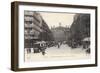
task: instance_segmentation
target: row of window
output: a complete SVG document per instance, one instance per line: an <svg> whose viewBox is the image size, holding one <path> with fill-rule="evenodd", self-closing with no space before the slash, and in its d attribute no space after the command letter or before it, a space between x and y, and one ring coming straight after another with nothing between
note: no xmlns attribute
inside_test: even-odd
<svg viewBox="0 0 100 73"><path fill-rule="evenodd" d="M35 18L35 16L32 15L35 15L35 13L34 12L28 11L25 12L24 21L25 21L25 31L24 31L25 39L38 39L38 36L39 36L40 32L39 31L41 31L40 27L37 27L40 26L40 21ZM37 26L37 25L39 25ZM26 29L27 28L27 29ZM31 29L30 29L31 28Z"/></svg>

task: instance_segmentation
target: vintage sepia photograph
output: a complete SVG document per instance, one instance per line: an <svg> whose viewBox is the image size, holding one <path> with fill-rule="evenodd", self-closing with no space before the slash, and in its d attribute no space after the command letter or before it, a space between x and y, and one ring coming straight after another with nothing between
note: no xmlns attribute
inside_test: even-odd
<svg viewBox="0 0 100 73"><path fill-rule="evenodd" d="M47 12L31 11L25 10L24 13L24 50L25 54L24 59L25 62L44 61L54 61L69 60L86 59L90 59L91 57L91 51L90 44L91 46L90 35L90 14L83 13L73 13L55 12Z"/></svg>
<svg viewBox="0 0 100 73"><path fill-rule="evenodd" d="M36 70L57 69L63 68L67 68L86 67L90 67L97 66L97 7L95 6L85 6L79 5L59 4L42 3L22 2L12 2L11 7L11 52L11 68L13 71L17 71Z"/></svg>

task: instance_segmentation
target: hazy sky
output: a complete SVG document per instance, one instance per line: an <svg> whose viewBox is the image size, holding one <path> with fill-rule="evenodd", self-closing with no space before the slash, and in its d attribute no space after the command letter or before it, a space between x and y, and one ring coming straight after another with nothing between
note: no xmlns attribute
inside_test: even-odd
<svg viewBox="0 0 100 73"><path fill-rule="evenodd" d="M48 24L49 28L53 27L54 25L55 27L59 26L59 22L60 23L62 24L60 25L65 27L66 26L70 26L72 24L73 20L73 18L75 14L65 13L54 13L44 12L40 12L41 15L47 24Z"/></svg>

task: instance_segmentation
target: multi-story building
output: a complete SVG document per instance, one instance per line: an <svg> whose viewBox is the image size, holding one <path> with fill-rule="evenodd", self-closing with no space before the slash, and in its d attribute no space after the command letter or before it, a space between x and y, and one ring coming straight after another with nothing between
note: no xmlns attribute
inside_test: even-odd
<svg viewBox="0 0 100 73"><path fill-rule="evenodd" d="M24 28L25 26L24 33L25 47L28 48L26 47L31 48L32 48L34 43L37 41L45 40L45 37L40 35L42 34L41 33L45 32L45 35L48 35L49 35L50 38L51 32L48 26L44 20L43 19L41 15L40 14L40 13L33 11L24 11ZM44 35L43 33L42 35ZM49 36L46 36L47 37Z"/></svg>
<svg viewBox="0 0 100 73"><path fill-rule="evenodd" d="M72 44L73 46L73 42L77 47L77 45L81 45L82 44L82 40L85 38L90 37L90 14L76 14L74 17L74 19L70 29L70 35L69 40L69 44Z"/></svg>

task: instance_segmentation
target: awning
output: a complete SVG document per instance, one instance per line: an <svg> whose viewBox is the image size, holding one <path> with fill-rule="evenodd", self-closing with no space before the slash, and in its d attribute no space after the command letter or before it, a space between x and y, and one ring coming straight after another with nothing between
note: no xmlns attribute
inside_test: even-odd
<svg viewBox="0 0 100 73"><path fill-rule="evenodd" d="M44 41L39 41L34 44L42 44L47 42Z"/></svg>
<svg viewBox="0 0 100 73"><path fill-rule="evenodd" d="M90 41L90 37L87 37L82 40L83 41Z"/></svg>

